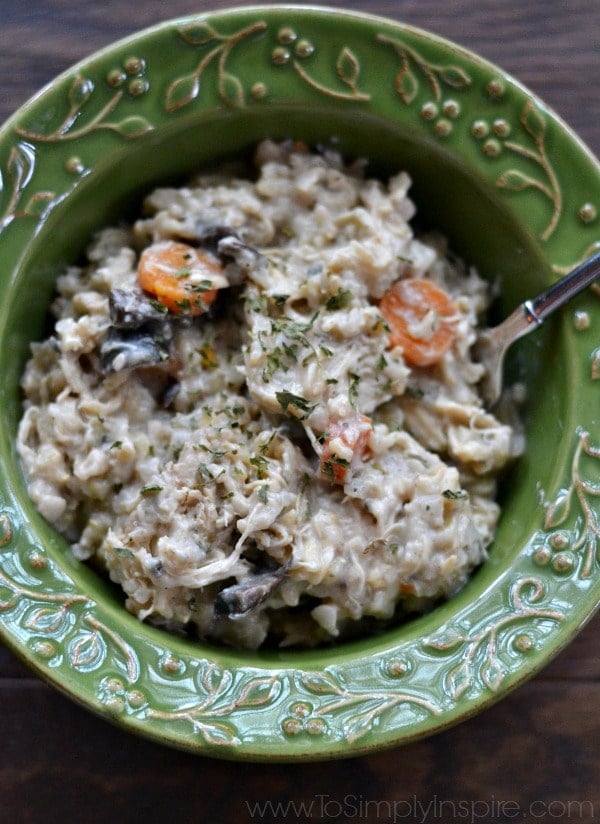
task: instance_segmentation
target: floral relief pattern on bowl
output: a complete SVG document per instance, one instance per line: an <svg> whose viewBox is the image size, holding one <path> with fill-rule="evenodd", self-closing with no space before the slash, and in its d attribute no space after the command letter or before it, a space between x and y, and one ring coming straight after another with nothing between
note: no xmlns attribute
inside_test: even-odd
<svg viewBox="0 0 600 824"><path fill-rule="evenodd" d="M44 677L94 711L150 738L195 752L233 758L293 760L345 756L411 741L480 711L538 670L566 644L597 606L600 587L598 476L600 437L596 412L600 371L600 298L593 288L576 300L545 336L523 347L512 368L530 381L540 402L526 407L526 430L530 451L506 480L503 515L489 560L458 595L435 610L376 637L325 650L242 653L181 639L135 621L106 583L70 558L65 544L33 511L15 458L14 438L20 403L18 384L29 341L39 336L57 270L81 251L91 231L132 210L150 186L194 172L196 166L247 149L262 136L296 137L374 158L375 167L392 171L405 165L413 175L417 202L486 276L502 280L503 312L600 247L600 167L591 154L543 103L504 72L453 44L390 20L324 9L256 7L183 18L138 34L89 58L58 78L6 123L0 132L0 250L5 263L0 314L2 394L0 513L0 611L2 639Z"/></svg>

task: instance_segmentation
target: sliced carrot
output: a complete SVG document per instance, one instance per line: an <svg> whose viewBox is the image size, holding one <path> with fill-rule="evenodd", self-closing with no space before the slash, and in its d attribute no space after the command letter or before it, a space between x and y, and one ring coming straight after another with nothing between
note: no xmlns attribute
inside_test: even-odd
<svg viewBox="0 0 600 824"><path fill-rule="evenodd" d="M354 457L362 457L366 451L372 426L371 418L357 414L351 418L330 422L321 453L319 470L321 477L328 479L333 484L343 485Z"/></svg>
<svg viewBox="0 0 600 824"><path fill-rule="evenodd" d="M223 272L220 263L201 250L181 242L166 240L154 244L144 249L140 257L137 272L138 281L142 289L155 297L163 307L177 314L200 315L214 302L218 289L213 287L213 282L217 274L222 280Z"/></svg>
<svg viewBox="0 0 600 824"><path fill-rule="evenodd" d="M396 281L381 299L379 308L390 328L390 347L402 346L405 361L414 366L429 366L439 362L443 355L452 345L456 337L455 320L457 316L457 308L451 298L442 288L425 279L408 278Z"/></svg>

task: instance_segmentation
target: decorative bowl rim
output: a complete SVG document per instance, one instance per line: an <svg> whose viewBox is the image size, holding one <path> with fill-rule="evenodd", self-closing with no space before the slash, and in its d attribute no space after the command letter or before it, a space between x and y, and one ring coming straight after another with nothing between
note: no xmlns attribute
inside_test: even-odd
<svg viewBox="0 0 600 824"><path fill-rule="evenodd" d="M25 500L8 431L3 431L0 449L4 477L0 483L0 638L40 675L89 709L133 732L191 752L225 758L286 761L344 757L402 744L454 724L489 706L540 669L569 642L599 605L600 567L597 550L600 516L588 472L600 455L600 433L593 433L593 414L583 409L573 421L552 487L531 502L536 524L511 562L466 587L465 594L434 611L368 642L349 643L333 650L295 653L239 653L186 642L140 623L112 603L89 594L90 573L65 556L62 542L49 536ZM600 245L596 196L600 186L600 163L561 119L510 75L468 50L424 30L369 13L312 5L251 6L183 16L148 27L90 55L49 83L0 127L0 250L15 269L24 264L21 252L61 211L93 171L94 156L147 142L175 119L274 109L291 101L349 112L365 112L408 128L428 142L462 156L519 217L551 273L561 274ZM600 320L600 309L592 296L581 296L575 320L562 333L580 368L581 396L591 397L600 376L600 350L594 347L588 329ZM144 52L159 42L169 58L158 70ZM564 154L578 173L578 186L564 186ZM376 48L379 68L373 73L363 56ZM0 335L8 323L6 306L0 310Z"/></svg>

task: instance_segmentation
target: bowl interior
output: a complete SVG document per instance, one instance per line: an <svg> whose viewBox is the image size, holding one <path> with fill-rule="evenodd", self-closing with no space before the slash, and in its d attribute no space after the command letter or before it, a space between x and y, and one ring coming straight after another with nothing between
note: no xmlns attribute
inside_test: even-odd
<svg viewBox="0 0 600 824"><path fill-rule="evenodd" d="M460 159L418 133L373 116L346 117L338 111L323 109L318 117L300 107L289 107L260 114L227 112L216 118L182 123L136 145L135 151L113 152L82 181L65 206L54 209L25 250L5 300L7 322L1 327L6 345L1 346L0 369L5 376L2 433L13 442L20 415L19 380L30 342L42 337L55 279L65 264L77 261L95 230L135 216L145 194L157 185L181 183L198 169L209 167L229 158L246 156L262 137L303 139L313 146L332 146L349 158L368 157L368 173L383 178L400 170L408 170L414 182L410 192L417 206L418 229L442 231L450 240L451 248L479 269L481 274L500 286L495 313L499 318L542 287L548 266L535 242L489 184ZM540 420L562 418L564 393L556 391L566 377L563 373L566 361L561 338L548 348L548 330L541 330L534 341L521 347L507 365L510 377L525 381L535 402L523 409L530 454L538 455L548 452L547 429L538 425ZM524 514L532 479L529 461L522 460L507 476L502 493L504 512L492 557L496 560L477 579L478 586L485 586L494 576L495 564L506 562L518 550L531 527ZM88 571L75 566L75 574L86 576L85 587L117 601L120 597ZM49 541L63 545L27 504L28 514ZM13 449L9 448L13 458L14 488L22 492L23 487ZM543 483L539 462L534 461L536 479ZM552 473L552 465L546 465L543 472ZM460 597L478 597L474 591Z"/></svg>

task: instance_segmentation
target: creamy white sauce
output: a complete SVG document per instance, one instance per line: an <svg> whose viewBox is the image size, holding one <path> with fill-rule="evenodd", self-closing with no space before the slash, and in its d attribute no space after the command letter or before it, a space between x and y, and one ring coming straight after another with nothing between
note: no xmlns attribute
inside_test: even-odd
<svg viewBox="0 0 600 824"><path fill-rule="evenodd" d="M422 609L456 592L485 557L500 510L494 500L497 475L522 446L514 430L483 409L477 388L482 368L471 360L470 349L487 302L487 285L472 271L448 257L441 238L416 239L408 222L414 213L407 174L400 173L385 184L364 177L358 165L347 170L336 154L314 154L265 141L258 149L259 176L255 182L222 174L200 177L182 189L161 188L151 195L134 227L102 230L88 250L88 266L68 269L58 282L53 337L34 346L22 382L26 400L17 443L31 498L43 516L66 536L79 560L96 558L125 592L128 610L170 630L193 626L201 637L257 648L271 635L276 643L310 645L358 630L366 618L387 620L399 613ZM165 316L167 355L156 363L128 366L129 352L116 354L108 371L100 356L113 327L109 298L117 290L138 294L136 267L141 248L169 239L196 241L200 227L228 227L239 247L222 255L223 275L216 287L229 283L217 312L186 321ZM405 277L429 279L449 293L457 308L454 343L434 366L419 369L406 363L401 347L390 348L388 329L377 304L395 280ZM257 574L262 601L232 617L215 608L222 590L247 581L249 591ZM438 318L430 311L413 331L416 339L430 340ZM349 422L364 446L355 450L339 422Z"/></svg>

